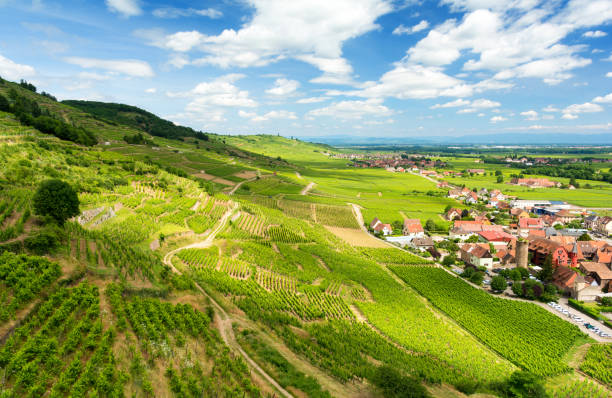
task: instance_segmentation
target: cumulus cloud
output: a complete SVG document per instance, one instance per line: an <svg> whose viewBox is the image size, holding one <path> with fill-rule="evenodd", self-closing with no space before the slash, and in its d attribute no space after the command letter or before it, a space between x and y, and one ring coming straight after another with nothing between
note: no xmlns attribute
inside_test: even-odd
<svg viewBox="0 0 612 398"><path fill-rule="evenodd" d="M17 80L22 78L26 78L35 75L35 69L31 66L23 64L19 64L1 55L0 56L0 76L6 79L11 80Z"/></svg>
<svg viewBox="0 0 612 398"><path fill-rule="evenodd" d="M149 88L145 90L145 93L151 94L155 94L157 91L157 89L155 88Z"/></svg>
<svg viewBox="0 0 612 398"><path fill-rule="evenodd" d="M396 35L411 34L421 31L428 28L429 27L429 23L425 20L421 20L419 23L411 27L406 27L402 24L401 24L393 30L392 34Z"/></svg>
<svg viewBox="0 0 612 398"><path fill-rule="evenodd" d="M145 61L131 59L119 60L108 60L93 58L71 57L63 59L68 63L80 66L80 67L85 68L101 69L123 74L134 77L150 77L154 76L153 68Z"/></svg>
<svg viewBox="0 0 612 398"><path fill-rule="evenodd" d="M282 96L287 96L295 93L301 84L295 80L291 80L284 78L280 78L275 80L274 86L266 91L266 93L272 95L281 97Z"/></svg>
<svg viewBox="0 0 612 398"><path fill-rule="evenodd" d="M393 111L384 105L382 103L382 99L370 99L363 101L358 100L354 101L342 101L333 103L329 106L312 110L308 112L307 116L312 117L327 116L340 119L361 119L364 117L384 117L392 115Z"/></svg>
<svg viewBox="0 0 612 398"><path fill-rule="evenodd" d="M562 118L567 119L574 119L578 118L578 114L585 113L594 113L603 111L603 109L600 105L589 102L581 104L573 104L563 109L562 114L563 112Z"/></svg>
<svg viewBox="0 0 612 398"><path fill-rule="evenodd" d="M262 66L290 57L310 63L323 71L323 75L316 83L351 83L350 76L352 69L346 60L342 58L342 46L345 41L354 38L379 27L375 22L378 17L393 10L390 0L294 0L290 2L283 0L251 0L250 3L256 10L251 20L238 29L226 29L217 35L205 35L196 31L175 33L150 43L160 47L178 51L189 51L196 50L203 53L203 56L193 62L197 65L212 65L224 68Z"/></svg>
<svg viewBox="0 0 612 398"><path fill-rule="evenodd" d="M302 104L307 104L318 103L323 102L329 99L329 97L311 97L307 98L304 98L300 99L295 103Z"/></svg>
<svg viewBox="0 0 612 398"><path fill-rule="evenodd" d="M539 115L537 111L533 110L528 110L530 111L525 111L520 113L520 115L525 117L526 120L530 120L532 121L539 120Z"/></svg>
<svg viewBox="0 0 612 398"><path fill-rule="evenodd" d="M274 110L266 113L262 115L258 115L257 113L253 112L248 112L241 110L238 113L239 116L243 118L249 118L253 122L260 122L267 121L273 119L282 119L293 120L298 119L294 112L283 110Z"/></svg>
<svg viewBox="0 0 612 398"><path fill-rule="evenodd" d="M112 12L117 13L125 17L136 16L142 14L141 4L139 0L106 0L105 2L108 8Z"/></svg>
<svg viewBox="0 0 612 398"><path fill-rule="evenodd" d="M607 36L607 33L599 30L595 30L597 31L588 31L583 34L584 37L591 38L599 38Z"/></svg>
<svg viewBox="0 0 612 398"><path fill-rule="evenodd" d="M490 120L491 123L495 123L504 121L508 120L508 119L502 116L493 116Z"/></svg>
<svg viewBox="0 0 612 398"><path fill-rule="evenodd" d="M183 97L190 97L194 99L187 106L187 110L195 112L209 106L236 107L254 107L259 106L257 102L249 97L249 92L238 88L234 83L246 76L242 74L227 74L207 82L202 82L198 84L191 90L187 92L167 93L170 98Z"/></svg>
<svg viewBox="0 0 612 398"><path fill-rule="evenodd" d="M612 78L612 72L608 72L607 74L606 72L606 77L611 78Z"/></svg>
<svg viewBox="0 0 612 398"><path fill-rule="evenodd" d="M552 105L549 105L541 110L544 112L559 112L560 110Z"/></svg>
<svg viewBox="0 0 612 398"><path fill-rule="evenodd" d="M165 18L169 19L182 17L199 16L210 17L208 18L216 19L222 17L222 12L213 8L201 9L190 8L184 9L177 8L171 7L165 7L156 9L151 13L156 17L161 18Z"/></svg>
<svg viewBox="0 0 612 398"><path fill-rule="evenodd" d="M466 106L470 104L470 101L462 99L458 99L453 101L452 101L442 104L436 104L430 107L430 109L448 108L457 107L461 107Z"/></svg>
<svg viewBox="0 0 612 398"><path fill-rule="evenodd" d="M610 93L604 96L598 96L593 99L593 102L600 103L612 103L612 93Z"/></svg>

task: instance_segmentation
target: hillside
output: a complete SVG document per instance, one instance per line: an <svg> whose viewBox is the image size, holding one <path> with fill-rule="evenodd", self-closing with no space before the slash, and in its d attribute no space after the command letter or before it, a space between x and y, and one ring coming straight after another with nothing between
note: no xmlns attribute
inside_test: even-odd
<svg viewBox="0 0 612 398"><path fill-rule="evenodd" d="M448 223L439 217L446 206L454 204L435 183L418 175L390 173L383 169L358 169L335 157L333 147L272 136L204 137L184 129L162 132L167 122L136 108L118 104L57 102L18 84L0 81L0 94L9 98L9 112L0 111L0 314L0 367L4 375L1 396L208 397L391 397L406 391L417 397L508 396L512 374L548 381L548 392L567 397L608 396L609 388L575 371L591 341L575 326L535 304L492 296L451 275L422 253L401 250L369 235L362 226L374 217L431 219L447 234ZM11 90L49 112L48 117L92 132L96 143L60 139L21 122ZM65 181L78 197L78 214L63 223L41 213L39 188L50 178ZM122 138L141 134L144 140L135 145Z"/></svg>

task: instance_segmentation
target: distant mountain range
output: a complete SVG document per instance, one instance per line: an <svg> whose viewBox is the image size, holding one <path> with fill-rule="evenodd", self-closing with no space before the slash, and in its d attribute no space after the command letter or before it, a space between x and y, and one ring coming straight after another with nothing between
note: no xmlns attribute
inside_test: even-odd
<svg viewBox="0 0 612 398"><path fill-rule="evenodd" d="M346 135L339 135L308 137L301 137L302 140L338 146L347 145L458 145L562 145L587 145L591 146L606 145L612 145L612 134L550 134L506 133L505 134L483 135L445 136L417 137L370 137Z"/></svg>

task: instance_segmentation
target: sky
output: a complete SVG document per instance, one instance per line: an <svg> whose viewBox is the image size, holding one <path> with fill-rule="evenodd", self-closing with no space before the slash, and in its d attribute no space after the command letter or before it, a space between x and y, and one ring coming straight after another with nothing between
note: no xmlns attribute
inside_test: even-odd
<svg viewBox="0 0 612 398"><path fill-rule="evenodd" d="M143 108L176 123L219 134L265 133L299 137L335 136L404 137L451 136L506 133L612 134L612 0L223 0L219 1L141 0L0 0L0 76L9 80L25 79L61 99L79 99L125 103Z"/></svg>

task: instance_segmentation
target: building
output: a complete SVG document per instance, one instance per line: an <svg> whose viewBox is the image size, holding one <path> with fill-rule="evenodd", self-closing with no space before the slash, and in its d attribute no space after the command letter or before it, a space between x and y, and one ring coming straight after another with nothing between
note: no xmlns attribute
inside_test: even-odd
<svg viewBox="0 0 612 398"><path fill-rule="evenodd" d="M527 210L536 207L544 207L551 206L552 204L553 203L547 200L512 200L510 204L512 208L519 208L525 210Z"/></svg>
<svg viewBox="0 0 612 398"><path fill-rule="evenodd" d="M490 225L477 221L461 221L457 220L454 223L448 235L452 238L466 239L473 235L477 234L483 231L503 231L503 226L499 225Z"/></svg>
<svg viewBox="0 0 612 398"><path fill-rule="evenodd" d="M389 224L379 223L373 228L375 233L379 234L383 234L385 236L390 235L393 231L393 227Z"/></svg>
<svg viewBox="0 0 612 398"><path fill-rule="evenodd" d="M505 196L502 192L496 189L496 190L491 191L490 196L491 199L494 200L500 201L505 200L506 197Z"/></svg>
<svg viewBox="0 0 612 398"><path fill-rule="evenodd" d="M408 236L413 238L420 237L424 237L424 232L423 228L419 219L405 219L403 226L403 235Z"/></svg>
<svg viewBox="0 0 612 398"><path fill-rule="evenodd" d="M493 264L493 257L490 252L488 245L484 244L464 244L461 248L460 253L460 257L466 264L470 264L477 267L482 267L492 268Z"/></svg>
<svg viewBox="0 0 612 398"><path fill-rule="evenodd" d="M379 224L381 224L381 221L377 218L375 217L371 223L370 224L370 229L375 229L375 227Z"/></svg>
<svg viewBox="0 0 612 398"><path fill-rule="evenodd" d="M542 265L545 261L547 256L551 255L553 266L567 266L571 265L570 255L566 249L560 244L548 239L538 238L529 241L529 253L531 256L532 263L536 265Z"/></svg>
<svg viewBox="0 0 612 398"><path fill-rule="evenodd" d="M607 217L600 217L597 222L596 224L595 231L602 234L607 236L612 235L612 217L611 217L605 216Z"/></svg>
<svg viewBox="0 0 612 398"><path fill-rule="evenodd" d="M445 219L449 221L458 220L462 219L461 218L462 210L457 208L451 208L445 215Z"/></svg>
<svg viewBox="0 0 612 398"><path fill-rule="evenodd" d="M586 217L585 216L584 223L585 228L592 230L596 229L598 218L599 220L599 216L595 215L590 215Z"/></svg>
<svg viewBox="0 0 612 398"><path fill-rule="evenodd" d="M591 277L579 275L574 282L574 286L571 292L572 297L580 301L596 301L597 297L601 296L602 292L600 287L595 280Z"/></svg>
<svg viewBox="0 0 612 398"><path fill-rule="evenodd" d="M529 213L523 209L518 207L510 210L510 214L515 217L519 219L524 218L529 218Z"/></svg>
<svg viewBox="0 0 612 398"><path fill-rule="evenodd" d="M545 178L513 178L510 183L516 185L527 186L533 188L543 188L558 187L562 185L558 182L549 180Z"/></svg>
<svg viewBox="0 0 612 398"><path fill-rule="evenodd" d="M538 218L521 218L518 222L518 231L520 235L524 237L529 235L531 231L538 230L544 230L545 225L542 219Z"/></svg>
<svg viewBox="0 0 612 398"><path fill-rule="evenodd" d="M476 175L481 175L485 174L485 170L483 169L467 169L466 171L469 173L478 174Z"/></svg>
<svg viewBox="0 0 612 398"><path fill-rule="evenodd" d="M461 191L456 189L452 189L448 191L447 196L447 197L455 199L460 197L461 195L462 197Z"/></svg>
<svg viewBox="0 0 612 398"><path fill-rule="evenodd" d="M428 249L434 248L434 243L431 237L425 236L426 237L418 238L414 238L410 243L411 246L417 249L426 250L430 250Z"/></svg>
<svg viewBox="0 0 612 398"><path fill-rule="evenodd" d="M472 192L470 192L467 196L465 202L468 204L474 204L478 203L478 197L476 193Z"/></svg>
<svg viewBox="0 0 612 398"><path fill-rule="evenodd" d="M571 294L577 277L578 277L578 273L572 269L564 266L561 266L556 268L553 274L552 279L552 283L562 292Z"/></svg>
<svg viewBox="0 0 612 398"><path fill-rule="evenodd" d="M585 275L593 277L597 282L601 289L608 289L608 290L612 288L612 271L606 265L602 263L592 262L582 262L580 266L581 271L585 272Z"/></svg>
<svg viewBox="0 0 612 398"><path fill-rule="evenodd" d="M479 231L478 234L481 241L486 242L503 242L508 243L516 239L515 237L503 231Z"/></svg>

